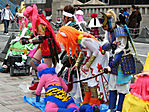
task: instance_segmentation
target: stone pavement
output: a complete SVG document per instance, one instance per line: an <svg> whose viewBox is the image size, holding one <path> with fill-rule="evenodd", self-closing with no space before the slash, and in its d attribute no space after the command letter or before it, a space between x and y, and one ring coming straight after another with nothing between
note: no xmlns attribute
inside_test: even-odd
<svg viewBox="0 0 149 112"><path fill-rule="evenodd" d="M27 85L28 87L31 82L32 78L31 76L23 76L9 77L11 76L7 73L0 73L0 112L41 112L40 110L25 102L24 100L24 96L31 97L29 98L34 97L36 96L28 90L27 89ZM35 95L35 92L34 93Z"/></svg>

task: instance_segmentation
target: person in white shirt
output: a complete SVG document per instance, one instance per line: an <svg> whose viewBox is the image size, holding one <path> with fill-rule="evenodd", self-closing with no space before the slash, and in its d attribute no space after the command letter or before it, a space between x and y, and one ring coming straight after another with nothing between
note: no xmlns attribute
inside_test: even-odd
<svg viewBox="0 0 149 112"><path fill-rule="evenodd" d="M9 21L15 19L15 18L9 9L9 5L7 3L6 8L3 9L1 15L1 19L4 23L4 34L8 35L8 33Z"/></svg>

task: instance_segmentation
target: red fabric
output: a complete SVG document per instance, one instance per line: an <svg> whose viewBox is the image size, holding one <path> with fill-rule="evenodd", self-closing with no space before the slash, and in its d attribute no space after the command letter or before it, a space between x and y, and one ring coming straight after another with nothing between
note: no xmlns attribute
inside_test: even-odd
<svg viewBox="0 0 149 112"><path fill-rule="evenodd" d="M43 14L39 15L38 16L36 27L37 28L39 24L41 24L45 25L48 30L46 30L45 34L46 36L50 36L51 32L52 34L53 39L54 37L55 44L57 51L57 53L60 53L61 52L61 48L59 43L57 42L55 38L55 34L50 24ZM45 39L43 43L40 44L40 45L42 56L50 56L51 55L49 47L50 47L48 43L48 39L49 38ZM54 52L54 47L52 44L52 46ZM38 31L36 28L37 32L38 32ZM53 44L52 41L51 43Z"/></svg>
<svg viewBox="0 0 149 112"><path fill-rule="evenodd" d="M40 48L42 57L43 56L50 56L51 54L49 47L48 41L48 37L47 39L45 39L43 43L40 43Z"/></svg>
<svg viewBox="0 0 149 112"><path fill-rule="evenodd" d="M99 15L96 13L92 13L91 16L93 18L95 18Z"/></svg>
<svg viewBox="0 0 149 112"><path fill-rule="evenodd" d="M90 33L91 34L98 39L100 38L99 28L91 28Z"/></svg>

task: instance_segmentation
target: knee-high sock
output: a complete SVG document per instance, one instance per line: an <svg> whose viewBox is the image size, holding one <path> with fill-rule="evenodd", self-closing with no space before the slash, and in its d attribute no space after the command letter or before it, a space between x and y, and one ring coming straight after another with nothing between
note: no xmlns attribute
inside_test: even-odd
<svg viewBox="0 0 149 112"><path fill-rule="evenodd" d="M119 99L117 109L117 111L122 111L122 107L125 96L125 94L119 93Z"/></svg>
<svg viewBox="0 0 149 112"><path fill-rule="evenodd" d="M109 102L109 109L114 109L116 105L117 95L117 91L116 90L112 91L110 89Z"/></svg>

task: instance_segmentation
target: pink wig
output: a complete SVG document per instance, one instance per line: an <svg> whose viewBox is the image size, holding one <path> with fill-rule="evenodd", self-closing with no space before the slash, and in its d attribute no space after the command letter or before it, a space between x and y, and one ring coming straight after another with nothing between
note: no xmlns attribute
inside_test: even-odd
<svg viewBox="0 0 149 112"><path fill-rule="evenodd" d="M38 10L36 5L34 3L32 6L28 6L25 10L23 14L25 17L30 17L30 21L32 22L32 30L35 37L36 37L35 32L35 27L38 15Z"/></svg>
<svg viewBox="0 0 149 112"><path fill-rule="evenodd" d="M139 76L135 83L130 85L131 89L132 88L130 92L132 92L130 93L146 101L149 101L149 76Z"/></svg>

